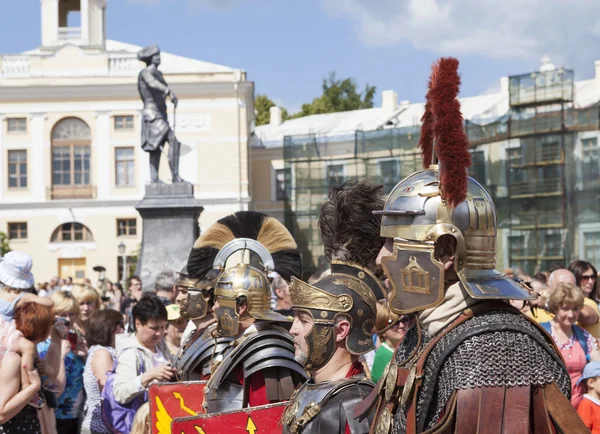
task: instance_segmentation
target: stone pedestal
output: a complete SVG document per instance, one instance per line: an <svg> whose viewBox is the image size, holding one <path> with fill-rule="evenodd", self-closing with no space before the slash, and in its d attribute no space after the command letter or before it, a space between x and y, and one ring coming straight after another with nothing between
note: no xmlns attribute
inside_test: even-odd
<svg viewBox="0 0 600 434"><path fill-rule="evenodd" d="M198 219L203 209L194 197L192 183L180 183L176 184L146 184L144 198L136 207L143 220L143 230L141 250L137 265L136 274L141 277L144 292L149 291L154 291L155 278L158 273L165 270L180 271L186 263L190 252L199 233Z"/></svg>

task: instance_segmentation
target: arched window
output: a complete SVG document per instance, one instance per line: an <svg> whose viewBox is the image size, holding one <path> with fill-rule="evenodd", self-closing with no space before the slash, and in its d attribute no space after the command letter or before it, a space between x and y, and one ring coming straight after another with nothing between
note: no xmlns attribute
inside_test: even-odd
<svg viewBox="0 0 600 434"><path fill-rule="evenodd" d="M74 117L68 117L70 118L65 118L58 122L53 128L51 137L53 141L60 141L64 140L69 141L91 140L91 133L88 125L81 119Z"/></svg>
<svg viewBox="0 0 600 434"><path fill-rule="evenodd" d="M90 184L91 131L87 124L79 118L69 117L61 120L54 127L51 134L52 148L52 180L51 199L88 198L94 197L94 191Z"/></svg>
<svg viewBox="0 0 600 434"><path fill-rule="evenodd" d="M91 231L84 225L80 223L74 222L68 222L70 223L65 223L56 228L52 234L51 242L78 242L93 241L93 237Z"/></svg>

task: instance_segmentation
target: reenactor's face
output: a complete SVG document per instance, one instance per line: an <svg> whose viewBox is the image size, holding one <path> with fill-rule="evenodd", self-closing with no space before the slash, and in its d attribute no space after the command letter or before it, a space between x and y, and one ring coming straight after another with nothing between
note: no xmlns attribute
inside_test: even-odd
<svg viewBox="0 0 600 434"><path fill-rule="evenodd" d="M290 332L294 339L295 353L295 360L304 365L308 359L309 351L308 343L306 339L311 332L314 325L314 320L308 313L300 311L294 311L294 320Z"/></svg>

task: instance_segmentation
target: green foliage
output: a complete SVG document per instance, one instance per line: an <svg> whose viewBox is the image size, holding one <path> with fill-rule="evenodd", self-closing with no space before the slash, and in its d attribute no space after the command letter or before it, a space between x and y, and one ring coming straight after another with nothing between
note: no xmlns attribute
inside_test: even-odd
<svg viewBox="0 0 600 434"><path fill-rule="evenodd" d="M270 122L270 108L277 105L265 95L258 94L255 99L255 108L257 113L256 118L256 126L267 124ZM286 109L282 108L282 121L284 121L290 118Z"/></svg>
<svg viewBox="0 0 600 434"><path fill-rule="evenodd" d="M337 79L335 72L330 72L329 77L323 80L322 88L323 92L322 95L316 98L309 104L303 104L300 112L291 116L291 118L297 118L310 115L355 110L359 109L372 108L374 95L377 87L366 84L364 91L358 94L356 82L352 78L341 79Z"/></svg>
<svg viewBox="0 0 600 434"><path fill-rule="evenodd" d="M303 104L300 112L290 115L285 108L282 108L282 121L317 114L330 113L369 108L373 108L373 100L376 90L376 86L371 86L367 83L362 93L357 92L357 84L352 78L336 79L336 72L330 72L328 78L323 79L322 88L322 95L313 99L312 103ZM258 94L255 99L255 108L257 113L256 120L256 126L267 124L270 122L270 108L277 105L265 95Z"/></svg>
<svg viewBox="0 0 600 434"><path fill-rule="evenodd" d="M0 256L3 256L11 250L9 246L8 239L7 235L3 232L0 231Z"/></svg>

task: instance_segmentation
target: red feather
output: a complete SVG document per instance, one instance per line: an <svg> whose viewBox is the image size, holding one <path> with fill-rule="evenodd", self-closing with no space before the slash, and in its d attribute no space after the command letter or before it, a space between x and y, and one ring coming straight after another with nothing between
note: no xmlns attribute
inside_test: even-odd
<svg viewBox="0 0 600 434"><path fill-rule="evenodd" d="M435 120L433 129L436 142L435 150L440 166L440 180L442 197L450 207L454 207L466 199L468 178L467 169L471 164L471 156L468 150L468 141L463 126L463 119L460 109L460 103L457 98L461 81L458 72L459 61L454 58L440 58L431 99L431 110Z"/></svg>
<svg viewBox="0 0 600 434"><path fill-rule="evenodd" d="M425 111L421 119L422 124L420 137L418 146L421 150L422 156L422 164L424 169L428 169L432 163L433 151L434 123L434 116L432 110L432 97L436 81L436 75L439 69L439 61L435 61L432 67L431 73L428 85L428 91L426 96Z"/></svg>

